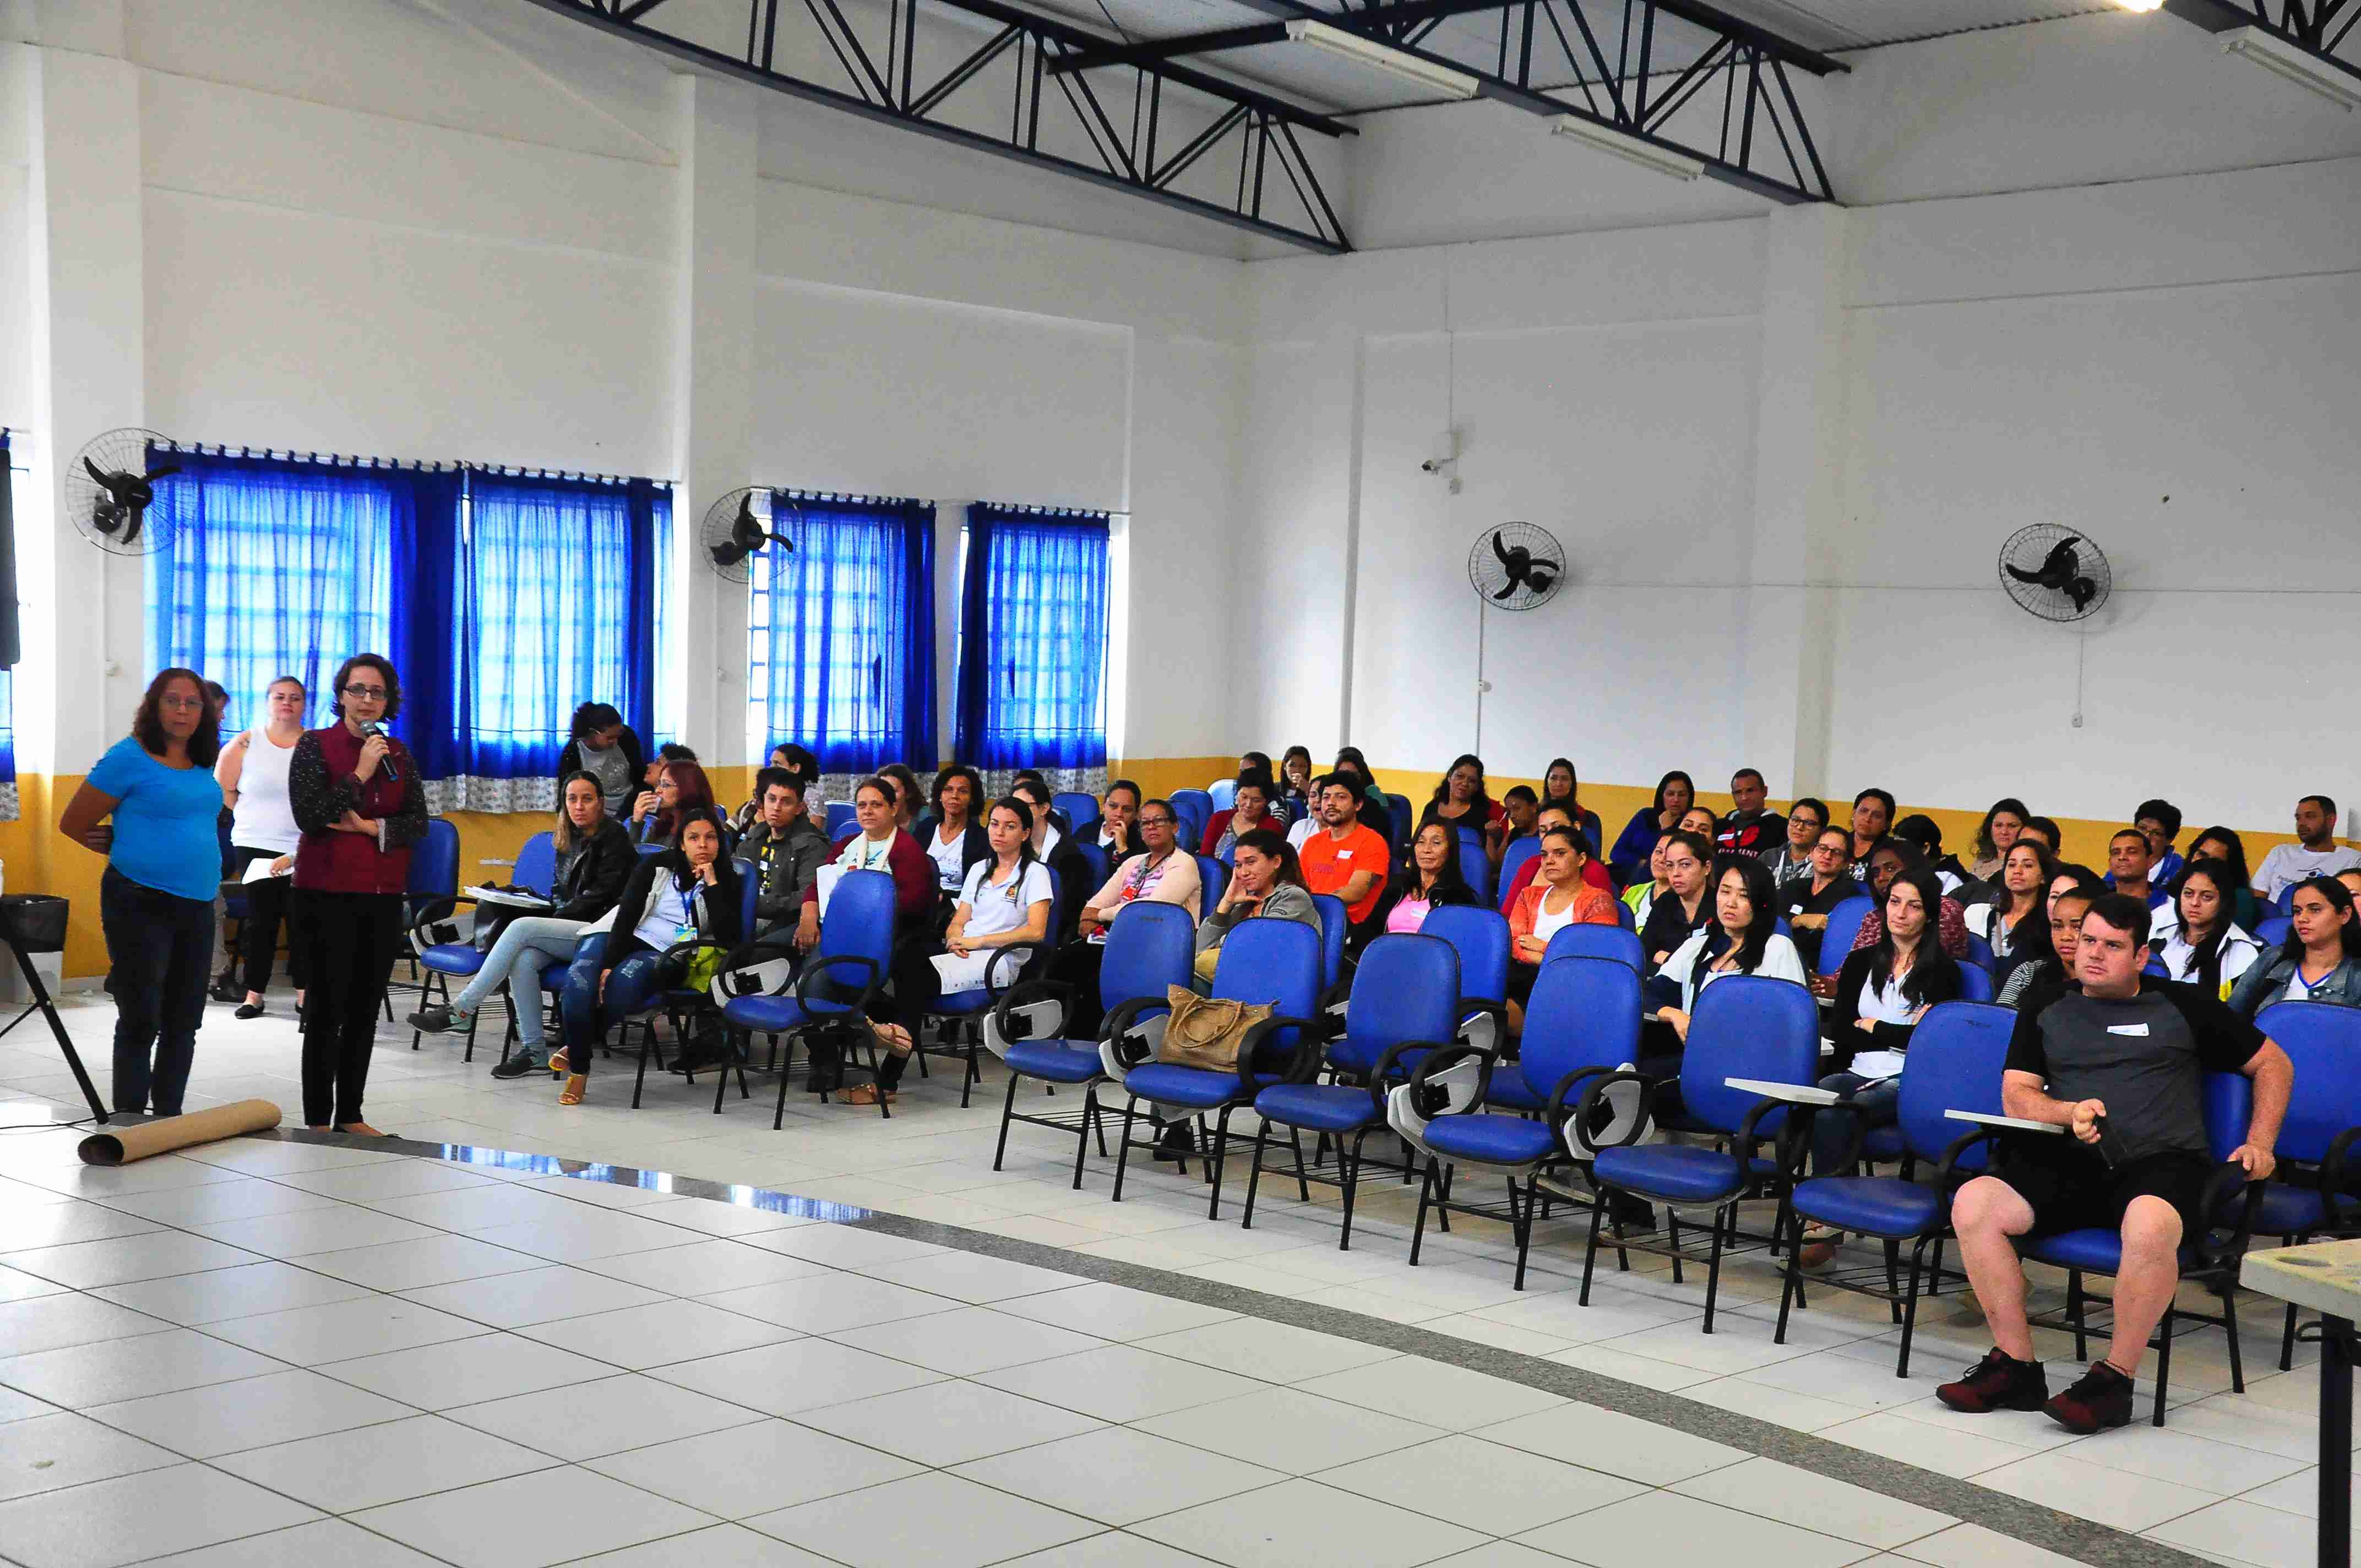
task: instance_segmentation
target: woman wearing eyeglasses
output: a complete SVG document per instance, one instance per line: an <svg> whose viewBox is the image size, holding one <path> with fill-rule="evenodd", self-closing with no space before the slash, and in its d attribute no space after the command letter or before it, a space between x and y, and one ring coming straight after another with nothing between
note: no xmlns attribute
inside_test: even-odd
<svg viewBox="0 0 2361 1568"><path fill-rule="evenodd" d="M291 904L291 929L303 950L308 986L303 1028L302 1086L306 1126L380 1136L362 1117L362 1102L379 1014L403 927L402 912L412 850L426 834L427 814L417 766L402 743L382 733L379 723L399 714L402 695L393 665L379 654L363 653L346 660L333 682L331 711L338 722L303 734L290 765L289 789L299 839Z"/></svg>
<svg viewBox="0 0 2361 1568"><path fill-rule="evenodd" d="M175 666L156 675L134 715L131 735L112 747L92 770L64 812L60 829L66 837L109 857L100 887L101 919L112 969L107 986L116 1003L112 1092L116 1113L179 1115L204 1007L207 973L214 930L214 901L223 873L217 826L224 797L211 769L218 757L218 712L195 672Z"/></svg>

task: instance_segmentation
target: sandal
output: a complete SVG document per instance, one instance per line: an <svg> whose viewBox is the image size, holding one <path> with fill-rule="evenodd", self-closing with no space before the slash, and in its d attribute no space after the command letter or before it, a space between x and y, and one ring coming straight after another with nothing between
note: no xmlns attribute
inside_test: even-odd
<svg viewBox="0 0 2361 1568"><path fill-rule="evenodd" d="M851 1105L873 1105L878 1103L878 1091L874 1084L861 1084L843 1091L840 1097L840 1103ZM898 1102L898 1091L886 1091L884 1097L886 1104Z"/></svg>
<svg viewBox="0 0 2361 1568"><path fill-rule="evenodd" d="M566 1076L570 1070L570 1062L567 1052L563 1048L551 1054L548 1059L547 1068L554 1075Z"/></svg>
<svg viewBox="0 0 2361 1568"><path fill-rule="evenodd" d="M565 1087L559 1097L558 1103L566 1106L579 1105L583 1102L587 1091L587 1075L569 1075L566 1080Z"/></svg>

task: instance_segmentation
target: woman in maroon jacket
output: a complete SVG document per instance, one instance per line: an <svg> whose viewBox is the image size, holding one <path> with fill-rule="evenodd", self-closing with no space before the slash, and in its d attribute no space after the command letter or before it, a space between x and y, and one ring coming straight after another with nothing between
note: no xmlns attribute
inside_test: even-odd
<svg viewBox="0 0 2361 1568"><path fill-rule="evenodd" d="M853 800L861 830L838 841L824 866L835 865L848 871L884 871L893 876L896 889L897 935L908 935L932 916L938 905L936 866L915 838L898 826L896 812L897 792L886 778L873 775L857 785ZM880 994L871 1011L873 1030L895 1058L906 1058L915 1042L908 1029L893 1021L896 1012L892 999ZM818 944L820 933L819 878L807 888L795 941L799 949L809 951ZM871 1101L847 1098L851 1103L874 1103Z"/></svg>
<svg viewBox="0 0 2361 1568"><path fill-rule="evenodd" d="M362 1102L378 1016L402 930L411 849L426 835L427 814L415 761L401 743L381 733L379 723L400 713L399 676L386 658L366 652L346 660L332 685L332 712L341 722L302 735L290 763L289 787L292 814L301 831L289 909L291 936L304 955L311 981L304 1012L302 1080L306 1125L381 1136L362 1119Z"/></svg>

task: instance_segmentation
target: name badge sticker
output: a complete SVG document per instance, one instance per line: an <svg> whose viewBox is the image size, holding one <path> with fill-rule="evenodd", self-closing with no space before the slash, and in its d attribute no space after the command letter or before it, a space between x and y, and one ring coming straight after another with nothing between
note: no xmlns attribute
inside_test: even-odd
<svg viewBox="0 0 2361 1568"><path fill-rule="evenodd" d="M1355 851L1347 849L1335 852L1334 859L1340 861L1349 861L1353 859Z"/></svg>
<svg viewBox="0 0 2361 1568"><path fill-rule="evenodd" d="M2109 1025L2107 1031L2111 1035L2137 1037L2147 1037L2149 1034L2149 1027L2146 1023L2135 1024Z"/></svg>

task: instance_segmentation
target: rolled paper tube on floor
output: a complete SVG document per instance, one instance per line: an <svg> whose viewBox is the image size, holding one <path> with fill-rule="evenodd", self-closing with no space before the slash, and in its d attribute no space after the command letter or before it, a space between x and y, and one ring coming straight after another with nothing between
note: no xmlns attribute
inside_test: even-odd
<svg viewBox="0 0 2361 1568"><path fill-rule="evenodd" d="M79 1156L85 1165L106 1167L120 1166L178 1149L274 1128L283 1120L279 1106L264 1100L247 1100L179 1116L116 1129L112 1127L88 1135L78 1146Z"/></svg>

